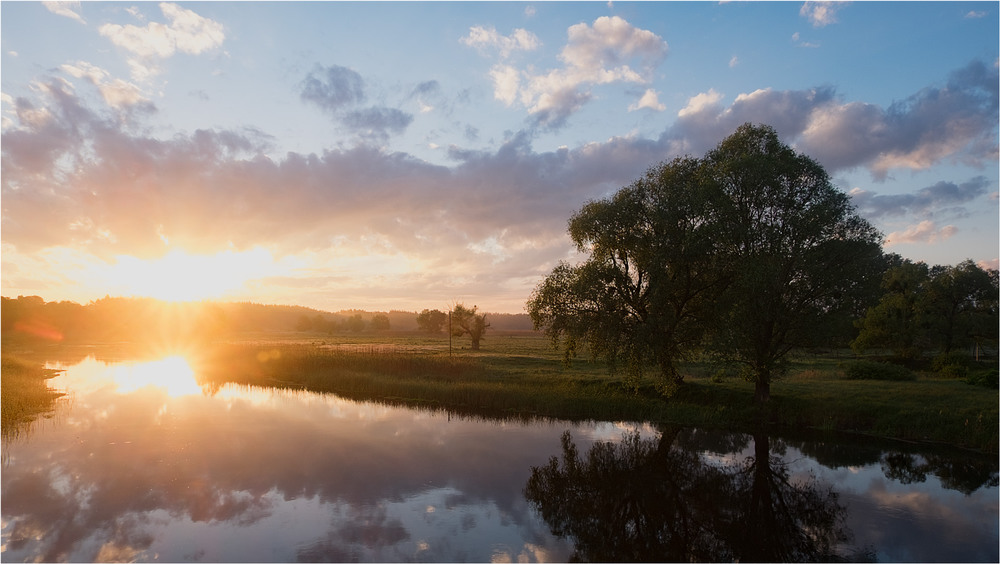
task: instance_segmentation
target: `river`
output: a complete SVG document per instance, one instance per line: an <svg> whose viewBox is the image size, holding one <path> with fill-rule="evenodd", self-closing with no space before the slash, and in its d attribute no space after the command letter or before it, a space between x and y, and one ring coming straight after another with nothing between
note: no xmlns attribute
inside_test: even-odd
<svg viewBox="0 0 1000 564"><path fill-rule="evenodd" d="M204 389L181 356L146 362L89 358L47 365L65 370L48 385L66 392L53 413L3 445L2 500L2 561L12 561L467 561L486 562L594 560L756 559L998 562L997 457L906 444L821 435L781 436L762 431L736 434L654 426L646 423L496 420L352 401L328 394L230 385Z"/></svg>

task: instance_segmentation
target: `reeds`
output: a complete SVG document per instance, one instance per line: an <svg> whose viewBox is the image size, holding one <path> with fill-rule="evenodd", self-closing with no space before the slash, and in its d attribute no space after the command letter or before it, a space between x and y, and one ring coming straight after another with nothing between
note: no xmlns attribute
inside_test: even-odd
<svg viewBox="0 0 1000 564"><path fill-rule="evenodd" d="M51 411L57 398L64 395L47 387L45 380L56 375L58 371L48 370L39 365L31 363L12 357L4 356L0 361L0 415L0 433L5 440L16 437L27 430L37 417Z"/></svg>

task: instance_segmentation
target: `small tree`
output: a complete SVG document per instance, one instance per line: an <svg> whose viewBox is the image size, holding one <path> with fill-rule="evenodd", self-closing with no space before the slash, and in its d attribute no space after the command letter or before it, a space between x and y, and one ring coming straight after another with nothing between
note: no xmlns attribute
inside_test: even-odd
<svg viewBox="0 0 1000 564"><path fill-rule="evenodd" d="M471 346L472 350L480 350L480 342L484 337L485 332L490 325L486 320L486 314L477 314L477 306L474 306L470 309L461 304L457 304L452 311L452 336L459 336L468 334L471 340Z"/></svg>
<svg viewBox="0 0 1000 564"><path fill-rule="evenodd" d="M441 333L444 326L447 322L447 314L437 309L432 310L424 309L418 314L416 319L419 330L427 333L434 334Z"/></svg>

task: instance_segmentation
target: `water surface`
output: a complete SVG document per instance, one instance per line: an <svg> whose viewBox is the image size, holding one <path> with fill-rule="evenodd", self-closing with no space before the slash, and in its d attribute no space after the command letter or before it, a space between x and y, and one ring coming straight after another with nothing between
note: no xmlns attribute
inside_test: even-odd
<svg viewBox="0 0 1000 564"><path fill-rule="evenodd" d="M528 483L554 457L564 457L564 432L583 460L597 443L629 441L650 447L634 458L615 459L615 480L594 481L580 472L572 478L614 506L626 487L649 493L649 508L670 506L656 495L676 495L663 483L710 484L745 468L754 460L769 460L754 467L785 480L794 489L815 488L822 507L829 507L846 536L836 543L837 555L886 561L998 561L996 462L993 458L880 444L715 433L615 422L503 421L350 401L330 394L232 386L204 390L182 357L169 357L152 362L102 361L90 358L70 364L50 385L68 392L51 418L38 421L28 433L5 446L2 479L2 561L557 561L608 555L595 551L621 548L589 545L586 531L620 525L595 502L582 528L568 526L578 515L551 516L547 502L566 492L530 490ZM731 496L719 507L699 511L692 521L699 527L712 527L743 505ZM745 471L746 482L725 481L727 495L736 496L765 475ZM721 530L710 548L740 546ZM655 527L656 519L645 515L628 528Z"/></svg>

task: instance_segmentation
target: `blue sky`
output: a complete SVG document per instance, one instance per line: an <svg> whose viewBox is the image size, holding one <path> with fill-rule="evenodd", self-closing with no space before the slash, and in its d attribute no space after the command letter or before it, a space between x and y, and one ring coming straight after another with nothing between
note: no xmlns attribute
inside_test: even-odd
<svg viewBox="0 0 1000 564"><path fill-rule="evenodd" d="M238 299L321 308L443 309L458 301L490 311L520 312L532 289L559 260L580 260L564 231L568 217L588 200L607 196L661 160L705 153L745 121L772 124L785 142L819 161L865 216L887 236L886 250L933 264L953 264L969 258L995 269L1000 251L998 219L998 2L784 2L300 3L4 2L0 5L2 84L2 292L7 296L38 294L48 300L86 301L110 295L148 295L168 299Z"/></svg>

